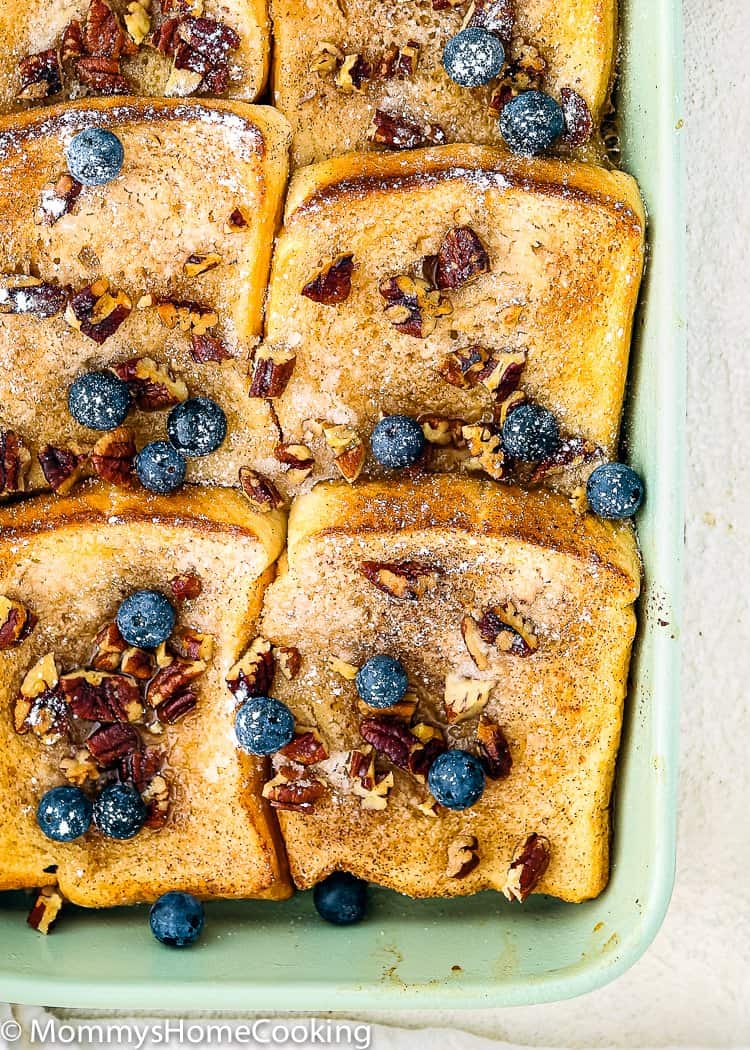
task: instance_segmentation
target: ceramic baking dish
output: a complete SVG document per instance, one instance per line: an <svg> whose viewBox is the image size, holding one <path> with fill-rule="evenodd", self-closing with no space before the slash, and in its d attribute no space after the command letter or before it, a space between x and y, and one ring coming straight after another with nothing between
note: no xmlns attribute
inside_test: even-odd
<svg viewBox="0 0 750 1050"><path fill-rule="evenodd" d="M486 893L465 900L412 902L385 891L375 891L370 921L345 931L324 925L315 917L309 893L282 904L255 902L209 904L207 934L194 949L180 953L161 948L149 935L145 908L93 913L72 909L51 937L37 936L25 925L22 895L0 895L0 1001L66 1006L156 1009L176 1012L225 1009L300 1010L482 1007L554 1000L579 994L611 980L634 962L654 938L667 908L674 874L684 433L683 258L680 147L680 6L678 0L623 0L618 106L624 167L638 179L650 213L650 254L633 352L625 437L631 462L647 479L648 497L638 521L646 578L614 804L613 867L609 887L599 899L579 906L534 897L523 907L508 905L498 894Z"/></svg>

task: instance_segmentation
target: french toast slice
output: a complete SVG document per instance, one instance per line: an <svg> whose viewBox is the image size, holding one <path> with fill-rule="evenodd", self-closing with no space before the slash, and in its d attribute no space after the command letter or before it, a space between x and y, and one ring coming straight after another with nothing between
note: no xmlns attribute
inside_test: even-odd
<svg viewBox="0 0 750 1050"><path fill-rule="evenodd" d="M276 823L260 795L264 774L261 762L236 750L232 732L233 701L224 679L254 631L264 592L284 542L285 521L280 511L258 516L235 490L188 487L172 497L128 494L100 483L87 482L71 497L38 496L0 510L0 582L3 649L0 653L0 890L58 884L65 897L80 905L98 907L152 900L165 891L179 889L204 897L284 897L290 893L283 852L278 846ZM92 827L83 838L63 844L48 840L35 824L37 802L48 789L72 781L93 797L103 782L117 776L136 785L149 805L149 824L128 842L106 838ZM139 588L156 588L169 596L179 613L174 638L198 647L167 667L173 642L156 655L124 648L109 631L121 599ZM103 677L144 685L143 675L154 674L158 665L190 679L193 709L173 693L169 708L152 709L156 677L150 680L144 714L127 707L128 722L103 726L113 736L102 738L79 681L84 669L98 702L96 669L108 669ZM52 653L60 680L55 690L27 701L26 675ZM30 633L9 648L9 602L31 613L37 620ZM206 667L195 678L197 648ZM141 750L128 751L128 737L140 740Z"/></svg>
<svg viewBox="0 0 750 1050"><path fill-rule="evenodd" d="M275 675L272 692L295 712L298 737L272 759L276 775L263 791L277 808L293 878L298 887L308 887L338 868L415 897L464 895L487 888L509 889L509 867L519 844L535 834L548 843L549 867L535 889L572 902L596 896L608 881L609 806L640 581L640 565L632 527L575 514L564 497L542 490L533 492L457 476L441 475L414 481L322 484L296 501L290 514L287 558L266 596L260 634L279 651L297 649L296 676L289 678L288 662ZM434 805L423 777L431 754L447 744L480 754L488 772L483 798L461 813ZM377 652L399 658L409 676L409 691L396 709L374 710L359 702L353 678L356 669ZM493 612L505 624L492 645L486 634ZM508 773L506 744L513 764Z"/></svg>
<svg viewBox="0 0 750 1050"><path fill-rule="evenodd" d="M615 453L626 377L632 323L643 265L645 216L635 181L623 173L557 159L522 159L489 147L455 145L401 154L361 154L337 158L293 173L283 227L276 244L266 314L266 344L255 357L295 358L289 383L274 403L285 443L305 443L318 461L312 477L339 476L317 421L354 430L365 445L380 414L405 413L422 419L436 455L451 455L472 467L487 465L494 478L506 471L464 425L487 424L490 446L512 401L526 396L556 413L571 461L591 463ZM564 461L546 465L579 485L578 466L567 465Z"/></svg>
<svg viewBox="0 0 750 1050"><path fill-rule="evenodd" d="M76 423L68 410L67 390L76 377L91 370L112 369L133 385L135 408L125 421L139 449L148 441L165 439L166 411L179 401L199 393L218 401L228 417L228 436L218 451L188 464L189 481L236 484L238 467L256 458L256 442L269 439L268 407L247 397L247 359L261 331L263 302L274 233L279 219L287 172L288 126L274 109L227 102L109 99L32 111L0 123L0 425L24 445L30 466L26 490L47 486L53 471L42 472L37 456L47 445L67 456L88 453L101 435ZM124 144L124 164L118 178L100 187L71 187L63 150L74 134L94 125L111 129Z"/></svg>
<svg viewBox="0 0 750 1050"><path fill-rule="evenodd" d="M614 71L617 13L616 0L480 0L475 4L438 0L416 0L407 6L394 0L354 0L345 5L333 0L271 0L274 33L273 86L275 103L293 126L293 164L302 165L373 146L372 129L376 112L384 113L403 126L396 136L386 121L381 121L377 144L417 146L451 141L501 145L498 117L503 100L528 87L539 87L560 100L571 99L579 119L571 121L571 143L596 142L596 133L607 105ZM477 11L499 9L495 18L508 58L499 78L482 88L464 89L452 81L441 66L445 45ZM582 120L594 136L582 134Z"/></svg>
<svg viewBox="0 0 750 1050"><path fill-rule="evenodd" d="M0 8L0 113L89 96L142 95L151 97L222 96L252 102L260 95L268 76L270 41L269 17L265 0L60 0L52 4L44 0L27 0L23 3L7 2Z"/></svg>

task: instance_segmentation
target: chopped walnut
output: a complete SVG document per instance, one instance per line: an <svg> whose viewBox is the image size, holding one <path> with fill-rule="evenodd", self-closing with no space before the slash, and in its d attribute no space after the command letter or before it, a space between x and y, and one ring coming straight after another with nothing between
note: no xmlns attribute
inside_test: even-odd
<svg viewBox="0 0 750 1050"><path fill-rule="evenodd" d="M158 364L149 357L137 357L113 366L112 369L118 377L128 384L135 403L142 411L156 411L171 407L188 398L188 390L184 381L176 378L167 368Z"/></svg>
<svg viewBox="0 0 750 1050"><path fill-rule="evenodd" d="M274 646L273 653L279 668L284 676L288 680L292 680L296 678L301 668L302 658L300 651L296 647L284 646Z"/></svg>
<svg viewBox="0 0 750 1050"><path fill-rule="evenodd" d="M444 380L454 386L461 388L471 388L476 386L488 360L489 351L479 346L473 345L447 353L438 367L438 372Z"/></svg>
<svg viewBox="0 0 750 1050"><path fill-rule="evenodd" d="M200 576L194 572L187 572L178 575L172 578L169 583L170 590L174 596L178 601L193 600L199 597L202 592L202 582Z"/></svg>
<svg viewBox="0 0 750 1050"><path fill-rule="evenodd" d="M353 483L359 476L365 464L367 453L366 447L357 432L345 425L333 425L324 427L324 436L327 444L334 452L334 462L346 481Z"/></svg>
<svg viewBox="0 0 750 1050"><path fill-rule="evenodd" d="M17 433L11 430L0 431L0 497L7 495L14 495L26 490L26 478L30 464L31 456Z"/></svg>
<svg viewBox="0 0 750 1050"><path fill-rule="evenodd" d="M60 763L60 770L64 777L71 783L77 786L82 786L89 781L95 781L100 775L99 769L90 752L87 748L81 748L76 751L75 755L63 758Z"/></svg>
<svg viewBox="0 0 750 1050"><path fill-rule="evenodd" d="M451 446L455 448L463 447L465 443L462 432L464 421L460 419L433 415L419 416L418 421L422 427L424 437L428 443L442 447Z"/></svg>
<svg viewBox="0 0 750 1050"><path fill-rule="evenodd" d="M130 0L124 19L125 26L131 38L136 45L141 45L146 39L151 31L151 0Z"/></svg>
<svg viewBox="0 0 750 1050"><path fill-rule="evenodd" d="M147 809L147 814L145 826L154 830L160 829L166 825L169 816L170 794L169 784L163 774L159 773L143 788L141 794Z"/></svg>
<svg viewBox="0 0 750 1050"><path fill-rule="evenodd" d="M213 655L214 639L211 634L200 632L192 628L183 626L174 631L168 643L171 650L178 656L184 660L209 662Z"/></svg>
<svg viewBox="0 0 750 1050"><path fill-rule="evenodd" d="M499 402L505 401L512 394L517 391L522 373L525 367L527 355L526 351L522 349L515 351L492 352L476 375L478 380Z"/></svg>
<svg viewBox="0 0 750 1050"><path fill-rule="evenodd" d="M55 689L59 681L59 677L56 660L54 653L47 653L44 657L40 658L27 673L22 681L20 688L21 695L29 699L37 698L46 692Z"/></svg>
<svg viewBox="0 0 750 1050"><path fill-rule="evenodd" d="M350 753L348 765L352 793L361 799L361 805L364 810L373 811L382 811L387 807L388 795L395 782L393 773L378 774L375 769L375 752L371 747L368 751L354 750Z"/></svg>
<svg viewBox="0 0 750 1050"><path fill-rule="evenodd" d="M110 671L117 671L120 667L122 655L128 647L121 635L116 623L112 622L104 625L97 633L94 640L94 650L91 662L92 666L95 670Z"/></svg>
<svg viewBox="0 0 750 1050"><path fill-rule="evenodd" d="M385 314L388 321L398 330L416 338L426 338L435 330L438 318L452 314L452 306L438 290L431 288L427 281L405 275L401 275L384 280L379 287L380 294L386 303Z"/></svg>
<svg viewBox="0 0 750 1050"><path fill-rule="evenodd" d="M138 309L146 309L154 307L162 323L166 327L171 330L176 329L192 335L204 335L212 328L218 324L218 316L212 308L191 300L156 300L152 295L146 294L137 303Z"/></svg>

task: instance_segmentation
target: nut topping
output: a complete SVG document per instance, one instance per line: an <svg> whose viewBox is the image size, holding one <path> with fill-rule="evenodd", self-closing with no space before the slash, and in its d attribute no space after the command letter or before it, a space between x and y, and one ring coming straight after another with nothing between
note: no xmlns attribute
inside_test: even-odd
<svg viewBox="0 0 750 1050"><path fill-rule="evenodd" d="M0 314L19 314L30 315L40 319L46 319L60 313L65 307L68 294L67 289L43 282L37 278L25 275L5 274L0 276Z"/></svg>
<svg viewBox="0 0 750 1050"><path fill-rule="evenodd" d="M354 681L359 669L357 666L337 657L333 657L330 662L331 671L348 681Z"/></svg>
<svg viewBox="0 0 750 1050"><path fill-rule="evenodd" d="M410 754L415 744L415 738L406 726L395 720L382 717L364 718L360 723L360 735L378 751L386 755L395 766L404 769L408 768Z"/></svg>
<svg viewBox="0 0 750 1050"><path fill-rule="evenodd" d="M535 484L540 482L550 475L560 474L568 467L577 467L589 462L602 454L602 450L592 442L577 437L567 439L561 442L552 456L539 463L532 475L530 483Z"/></svg>
<svg viewBox="0 0 750 1050"><path fill-rule="evenodd" d="M99 768L87 748L81 748L76 751L75 755L63 758L60 763L60 771L69 782L77 786L82 786L88 782L97 780L100 774Z"/></svg>
<svg viewBox="0 0 750 1050"><path fill-rule="evenodd" d="M373 120L367 131L368 141L395 149L411 149L444 144L446 140L445 130L438 124L430 123L420 123L403 115L388 112L377 108L373 116Z"/></svg>
<svg viewBox="0 0 750 1050"><path fill-rule="evenodd" d="M457 226L447 232L444 237L434 261L435 285L439 290L457 290L475 281L482 275L490 271L490 261L486 248L474 230L468 226ZM425 265L430 265L430 257Z"/></svg>
<svg viewBox="0 0 750 1050"><path fill-rule="evenodd" d="M218 362L230 360L233 356L222 340L207 334L201 334L191 333L191 356L197 363Z"/></svg>
<svg viewBox="0 0 750 1050"><path fill-rule="evenodd" d="M323 433L327 444L335 451L334 462L347 482L352 483L358 478L365 464L367 453L364 443L356 431L344 425L325 426Z"/></svg>
<svg viewBox="0 0 750 1050"><path fill-rule="evenodd" d="M157 774L142 790L142 797L147 809L147 816L144 826L156 830L163 828L167 822L169 814L170 792L169 783L163 775Z"/></svg>
<svg viewBox="0 0 750 1050"><path fill-rule="evenodd" d="M520 389L514 391L501 401L496 401L493 407L493 421L501 430L508 415L513 409L526 402L526 394Z"/></svg>
<svg viewBox="0 0 750 1050"><path fill-rule="evenodd" d="M115 622L104 625L99 631L94 640L94 653L91 661L92 667L96 670L113 672L120 668L122 656L128 647L121 635Z"/></svg>
<svg viewBox="0 0 750 1050"><path fill-rule="evenodd" d="M140 681L146 681L151 678L154 672L154 659L152 654L146 650L136 647L128 647L122 654L120 669L122 673L130 676Z"/></svg>
<svg viewBox="0 0 750 1050"><path fill-rule="evenodd" d="M87 286L70 299L64 316L68 324L100 345L113 335L130 314L132 307L130 299L122 292L110 292L108 280L102 278Z"/></svg>
<svg viewBox="0 0 750 1050"><path fill-rule="evenodd" d="M156 707L156 714L159 721L163 724L171 725L180 720L197 706L198 700L197 695L193 689L187 688L168 697Z"/></svg>
<svg viewBox="0 0 750 1050"><path fill-rule="evenodd" d="M462 433L463 421L457 418L443 417L435 415L419 416L418 421L421 425L425 438L428 443L442 447L449 447L460 448L465 444Z"/></svg>
<svg viewBox="0 0 750 1050"><path fill-rule="evenodd" d="M280 462L289 466L286 477L290 485L300 484L309 477L315 467L315 460L312 452L306 444L278 443L274 450L274 456Z"/></svg>
<svg viewBox="0 0 750 1050"><path fill-rule="evenodd" d="M86 457L70 449L60 448L47 444L40 451L37 457L43 474L50 487L59 495L66 495L84 475Z"/></svg>
<svg viewBox="0 0 750 1050"><path fill-rule="evenodd" d="M331 262L325 264L319 272L309 281L305 284L301 291L302 295L316 303L328 305L333 305L346 301L351 292L351 279L354 267L354 258L352 254L340 254Z"/></svg>
<svg viewBox="0 0 750 1050"><path fill-rule="evenodd" d="M435 587L442 572L437 567L413 560L405 561L388 563L372 561L363 561L360 566L360 570L367 580L380 590L398 600L418 600Z"/></svg>
<svg viewBox="0 0 750 1050"><path fill-rule="evenodd" d="M379 287L380 294L386 303L385 312L386 319L398 330L416 338L425 339L435 330L438 318L452 314L452 305L424 279L401 275L384 280Z"/></svg>
<svg viewBox="0 0 750 1050"><path fill-rule="evenodd" d="M259 472L247 467L241 467L239 471L239 478L241 490L248 499L255 510L261 513L266 513L284 506L285 501L272 481Z"/></svg>
<svg viewBox="0 0 750 1050"><path fill-rule="evenodd" d="M462 619L460 624L462 636L467 649L478 669L485 670L489 667L488 648L481 634L478 623L471 615L465 615Z"/></svg>
<svg viewBox="0 0 750 1050"><path fill-rule="evenodd" d="M153 748L146 748L142 750L131 751L120 760L118 774L121 781L131 783L139 792L143 792L147 786L161 771L164 760L164 756L161 751Z"/></svg>
<svg viewBox="0 0 750 1050"><path fill-rule="evenodd" d="M479 382L490 353L485 349L479 346L473 345L448 353L438 367L438 372L445 381L459 388L473 388Z"/></svg>
<svg viewBox="0 0 750 1050"><path fill-rule="evenodd" d="M272 349L267 347L257 352L254 362L249 393L250 398L273 398L281 396L286 388L294 370L297 356L283 349Z"/></svg>
<svg viewBox="0 0 750 1050"><path fill-rule="evenodd" d="M408 769L418 780L426 781L429 769L436 757L447 749L447 744L443 732L436 727L425 723L419 723L413 727L412 732L418 743L414 748L409 758Z"/></svg>
<svg viewBox="0 0 750 1050"><path fill-rule="evenodd" d="M200 576L194 572L188 572L176 576L169 581L169 586L174 596L178 601L193 600L199 597L202 592L202 582Z"/></svg>
<svg viewBox="0 0 750 1050"><path fill-rule="evenodd" d="M313 729L300 729L295 732L292 741L280 750L279 754L290 761L298 763L304 766L308 766L323 761L328 757L328 753L320 738L319 734Z"/></svg>
<svg viewBox="0 0 750 1050"><path fill-rule="evenodd" d="M136 722L142 719L144 711L137 683L125 675L93 670L80 669L61 676L60 681L62 692L74 716L85 720L104 722Z"/></svg>
<svg viewBox="0 0 750 1050"><path fill-rule="evenodd" d="M450 878L461 879L465 877L479 865L478 839L474 835L460 835L448 845L445 875Z"/></svg>
<svg viewBox="0 0 750 1050"><path fill-rule="evenodd" d="M30 463L30 454L17 434L13 430L0 431L0 496L11 495L24 491L26 486L26 476Z"/></svg>
<svg viewBox="0 0 750 1050"><path fill-rule="evenodd" d="M564 134L560 141L566 145L574 148L583 145L590 137L593 130L593 119L586 100L579 94L571 88L563 87L560 92L565 128Z"/></svg>
<svg viewBox="0 0 750 1050"><path fill-rule="evenodd" d="M222 255L215 253L207 253L203 254L191 254L187 259L183 267L185 275L190 278L195 278L214 269L220 265L222 261Z"/></svg>
<svg viewBox="0 0 750 1050"><path fill-rule="evenodd" d="M477 729L477 747L480 759L485 771L486 775L492 779L500 779L509 775L512 767L512 757L509 745L504 731L494 722L482 714Z"/></svg>
<svg viewBox="0 0 750 1050"><path fill-rule="evenodd" d="M151 17L150 12L151 0L132 0L128 5L127 12L124 17L125 26L129 35L135 44L139 46L145 41L151 30Z"/></svg>
<svg viewBox="0 0 750 1050"><path fill-rule="evenodd" d="M477 380L494 396L497 401L504 401L512 394L517 391L522 373L525 367L527 354L525 350L494 352L487 358L483 366L477 373Z"/></svg>
<svg viewBox="0 0 750 1050"><path fill-rule="evenodd" d="M226 681L230 691L240 703L254 697L269 695L274 675L274 658L271 643L262 637L257 637L242 656L229 671Z"/></svg>
<svg viewBox="0 0 750 1050"><path fill-rule="evenodd" d="M133 433L127 427L120 427L101 436L94 444L91 454L92 466L97 475L110 483L123 487L128 487L132 484L136 449Z"/></svg>
<svg viewBox="0 0 750 1050"><path fill-rule="evenodd" d="M493 645L501 651L517 656L526 657L538 649L539 643L533 624L521 614L514 602L510 599L502 603L492 607L484 612L478 624L478 628L482 638L489 645Z"/></svg>
<svg viewBox="0 0 750 1050"><path fill-rule="evenodd" d="M372 72L370 64L358 53L346 55L335 75L334 80L337 87L344 93L362 92L365 82L371 78Z"/></svg>
<svg viewBox="0 0 750 1050"><path fill-rule="evenodd" d="M302 659L301 653L296 647L280 646L273 647L273 653L279 668L284 676L288 680L294 680L299 673L301 667Z"/></svg>
<svg viewBox="0 0 750 1050"><path fill-rule="evenodd" d="M158 364L150 357L133 358L111 367L116 375L128 385L138 408L144 411L156 411L171 407L188 398L188 389L183 380L175 378L167 368Z"/></svg>
<svg viewBox="0 0 750 1050"><path fill-rule="evenodd" d="M205 672L207 665L204 660L179 658L172 661L168 666L160 668L154 677L149 683L146 690L146 699L157 711L157 716L163 721L160 705L185 692L188 686L197 679ZM209 636L197 636L203 640Z"/></svg>
<svg viewBox="0 0 750 1050"><path fill-rule="evenodd" d="M327 793L325 786L320 780L303 775L293 779L289 776L294 772L291 767L283 767L273 779L265 784L261 795L269 801L272 808L307 813L311 812L316 801Z"/></svg>
<svg viewBox="0 0 750 1050"><path fill-rule="evenodd" d="M383 811L387 806L388 795L395 782L393 773L377 774L375 770L375 756L372 748L366 751L356 749L350 752L348 764L348 772L351 782L351 789L354 794L361 799L362 809L372 811Z"/></svg>
<svg viewBox="0 0 750 1050"><path fill-rule="evenodd" d="M218 324L218 316L213 309L191 300L173 300L169 299L157 300L151 295L147 294L142 297L137 304L139 310L154 307L163 325L170 330L178 329L183 332L198 336L203 335Z"/></svg>
<svg viewBox="0 0 750 1050"><path fill-rule="evenodd" d="M81 183L66 172L54 182L50 182L41 189L39 206L35 215L35 222L40 225L53 226L65 215L70 213L83 188Z"/></svg>
<svg viewBox="0 0 750 1050"><path fill-rule="evenodd" d="M37 622L36 617L21 603L0 594L0 651L13 648L21 644L30 634Z"/></svg>
<svg viewBox="0 0 750 1050"><path fill-rule="evenodd" d="M549 839L536 833L532 834L518 844L514 852L503 891L506 898L510 901L514 900L523 903L538 884L548 868L551 851Z"/></svg>
<svg viewBox="0 0 750 1050"><path fill-rule="evenodd" d="M327 74L334 73L344 61L345 55L334 43L327 41L321 41L314 49L312 53L309 69L311 73Z"/></svg>
<svg viewBox="0 0 750 1050"><path fill-rule="evenodd" d="M49 49L42 52L25 57L19 62L20 89L16 97L18 100L33 101L38 101L49 98L59 93L62 89L62 72L56 49Z"/></svg>
<svg viewBox="0 0 750 1050"><path fill-rule="evenodd" d="M43 657L28 671L21 684L20 691L22 696L28 699L35 699L50 691L54 690L58 684L59 677L54 653L48 653Z"/></svg>
<svg viewBox="0 0 750 1050"><path fill-rule="evenodd" d="M503 478L505 473L505 454L503 449L501 436L492 424L486 423L478 423L462 426L462 434L476 469L484 470L489 476L496 480Z"/></svg>
<svg viewBox="0 0 750 1050"><path fill-rule="evenodd" d="M515 21L514 0L473 0L465 22L466 26L482 28L499 37L506 46L510 44Z"/></svg>
<svg viewBox="0 0 750 1050"><path fill-rule="evenodd" d="M27 918L28 925L43 935L48 935L58 919L65 900L56 885L41 887Z"/></svg>
<svg viewBox="0 0 750 1050"><path fill-rule="evenodd" d="M85 740L86 747L100 768L110 768L115 765L125 756L131 752L140 750L142 746L141 738L133 726L117 722L97 729Z"/></svg>
<svg viewBox="0 0 750 1050"><path fill-rule="evenodd" d="M470 679L450 672L446 677L444 699L447 721L452 724L464 721L480 713L487 703L496 682L490 681Z"/></svg>
<svg viewBox="0 0 750 1050"><path fill-rule="evenodd" d="M175 654L184 660L209 662L213 655L214 640L212 635L199 632L189 627L181 627L176 630L171 637L168 644Z"/></svg>

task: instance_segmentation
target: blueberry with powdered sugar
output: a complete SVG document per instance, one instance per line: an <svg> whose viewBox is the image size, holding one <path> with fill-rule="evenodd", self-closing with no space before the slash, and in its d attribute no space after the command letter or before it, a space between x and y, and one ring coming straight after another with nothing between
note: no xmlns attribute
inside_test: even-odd
<svg viewBox="0 0 750 1050"><path fill-rule="evenodd" d="M623 519L633 516L642 504L644 496L644 485L640 476L626 464L613 462L600 465L591 474L587 483L587 498L591 511L599 517L611 520Z"/></svg>
<svg viewBox="0 0 750 1050"><path fill-rule="evenodd" d="M169 638L175 628L176 614L171 602L158 590L142 589L131 594L120 604L116 616L117 627L124 640L131 646L148 649L155 649Z"/></svg>
<svg viewBox="0 0 750 1050"><path fill-rule="evenodd" d="M81 425L98 431L109 431L121 425L130 411L132 400L128 386L113 373L108 371L93 371L78 377L71 385L68 392L68 407L72 417Z"/></svg>
<svg viewBox="0 0 750 1050"><path fill-rule="evenodd" d="M389 469L400 469L413 465L423 453L426 443L422 428L418 422L409 416L401 415L384 416L376 425L371 436L371 447L373 455L379 464Z"/></svg>
<svg viewBox="0 0 750 1050"><path fill-rule="evenodd" d="M223 409L214 401L205 397L194 397L178 404L170 412L167 422L167 431L170 442L182 454L189 457L199 457L207 455L218 449L225 439L227 432L227 420Z"/></svg>
<svg viewBox="0 0 750 1050"><path fill-rule="evenodd" d="M378 654L367 661L356 675L355 683L359 696L368 706L381 709L386 709L393 706L402 700L408 689L408 677L400 661L385 654Z"/></svg>
<svg viewBox="0 0 750 1050"><path fill-rule="evenodd" d="M169 443L165 441L156 441L148 444L139 452L135 460L135 468L136 474L141 483L148 491L158 494L170 494L183 486L186 474L186 461L182 454Z"/></svg>
<svg viewBox="0 0 750 1050"><path fill-rule="evenodd" d="M140 794L134 786L122 783L114 783L104 788L94 803L93 812L95 824L105 836L119 840L126 840L135 836L144 825L147 815L147 808Z"/></svg>
<svg viewBox="0 0 750 1050"><path fill-rule="evenodd" d="M94 127L85 129L74 136L66 147L65 151L69 172L76 180L85 186L98 186L111 182L120 174L124 160L124 149L121 141L115 134L105 129Z"/></svg>
<svg viewBox="0 0 750 1050"><path fill-rule="evenodd" d="M530 90L521 93L505 104L500 115L500 131L508 147L515 153L526 155L537 155L549 149L565 132L565 121L562 108L554 98L540 90Z"/></svg>
<svg viewBox="0 0 750 1050"><path fill-rule="evenodd" d="M460 86L468 88L480 87L498 76L505 62L505 53L503 45L497 36L480 27L467 27L449 40L443 52L443 64L446 72L451 79Z"/></svg>
<svg viewBox="0 0 750 1050"><path fill-rule="evenodd" d="M40 800L37 809L37 822L40 829L47 838L59 842L69 842L85 834L91 824L92 816L92 803L77 786L61 786L47 791Z"/></svg>

